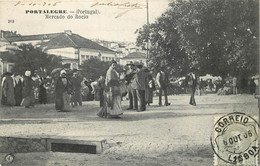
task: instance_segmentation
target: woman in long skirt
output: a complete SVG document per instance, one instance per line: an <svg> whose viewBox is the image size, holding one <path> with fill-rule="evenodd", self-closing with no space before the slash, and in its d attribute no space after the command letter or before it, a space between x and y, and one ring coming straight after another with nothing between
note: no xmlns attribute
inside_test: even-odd
<svg viewBox="0 0 260 166"><path fill-rule="evenodd" d="M12 77L11 76L12 74L8 72L7 71L5 78L5 80L3 82L3 95L5 99L5 103L3 104L10 106L14 106L15 104L14 88L14 81Z"/></svg>
<svg viewBox="0 0 260 166"><path fill-rule="evenodd" d="M118 73L115 71L116 63L117 65L116 61L112 61L110 67L107 72L105 82L105 88L106 86L104 93L104 102L103 106L99 112L98 111L98 116L103 117L114 118L118 118L120 117L118 116L123 114L123 111L121 105L121 95L119 78Z"/></svg>
<svg viewBox="0 0 260 166"><path fill-rule="evenodd" d="M34 106L35 100L33 88L33 81L31 77L31 71L26 71L25 74L25 76L23 80L23 101L22 99L21 105L26 107L27 108L31 107L29 106Z"/></svg>
<svg viewBox="0 0 260 166"><path fill-rule="evenodd" d="M60 77L58 79L56 83L55 90L55 106L56 110L59 110L59 112L68 112L70 109L70 93L69 95L70 89L69 81L66 77L66 71L64 70L63 69L60 73Z"/></svg>
<svg viewBox="0 0 260 166"><path fill-rule="evenodd" d="M15 83L14 91L15 95L16 106L20 106L23 98L22 93L23 85L22 81L22 77L19 75L18 75L14 77Z"/></svg>
<svg viewBox="0 0 260 166"><path fill-rule="evenodd" d="M38 97L40 105L41 104L46 104L47 102L47 97L46 84L46 80L47 82L46 78L41 78L41 81L39 87L39 97Z"/></svg>

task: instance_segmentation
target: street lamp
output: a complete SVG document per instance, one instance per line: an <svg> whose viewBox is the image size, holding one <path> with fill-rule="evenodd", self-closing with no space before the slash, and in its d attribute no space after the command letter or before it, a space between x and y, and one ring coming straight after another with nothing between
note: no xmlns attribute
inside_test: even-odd
<svg viewBox="0 0 260 166"><path fill-rule="evenodd" d="M149 53L149 38L150 34L149 23L149 9L148 0L146 0L147 12L147 27L148 31L147 40L147 54L146 61L146 65L148 65Z"/></svg>

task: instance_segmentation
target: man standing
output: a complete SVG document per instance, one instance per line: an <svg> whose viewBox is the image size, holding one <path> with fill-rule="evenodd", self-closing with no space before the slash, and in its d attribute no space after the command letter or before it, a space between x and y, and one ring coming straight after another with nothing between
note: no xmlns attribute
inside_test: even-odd
<svg viewBox="0 0 260 166"><path fill-rule="evenodd" d="M138 108L138 101L137 97L136 90L135 91L132 87L133 78L136 73L135 72L135 68L134 70L135 65L133 63L129 63L128 65L127 63L128 69L126 73L125 80L126 80L126 84L128 92L129 104L129 108L126 109L128 110L132 109L137 110Z"/></svg>
<svg viewBox="0 0 260 166"><path fill-rule="evenodd" d="M71 99L72 105L73 107L78 106L79 103L79 106L82 106L82 101L81 90L80 92L81 88L81 81L82 81L80 77L79 78L79 74L80 73L76 72L74 73L73 74L73 75L71 79L72 87L73 87L73 91L74 93L72 95Z"/></svg>
<svg viewBox="0 0 260 166"><path fill-rule="evenodd" d="M169 83L168 77L164 70L160 70L157 74L156 77L156 81L158 85L159 89L159 106L162 106L162 91L164 91L165 101L165 106L167 106L171 104L171 103L168 102L167 93L168 81Z"/></svg>
<svg viewBox="0 0 260 166"><path fill-rule="evenodd" d="M105 86L105 80L104 76L100 76L100 77L97 82L97 87L100 103L100 107L103 107L104 99L104 93L103 95Z"/></svg>
<svg viewBox="0 0 260 166"><path fill-rule="evenodd" d="M232 82L234 83L232 84L233 94L237 94L237 78L235 77L234 76Z"/></svg>
<svg viewBox="0 0 260 166"><path fill-rule="evenodd" d="M145 91L147 84L146 86L146 81L147 73L143 70L142 69L143 65L137 65L137 72L134 76L133 84L132 88L136 90L139 106L138 112L145 111L146 109L145 95Z"/></svg>
<svg viewBox="0 0 260 166"><path fill-rule="evenodd" d="M191 95L189 104L195 106L196 106L195 97L194 97L197 84L197 76L192 72L190 73L186 76L186 80L188 85L188 87L190 91Z"/></svg>
<svg viewBox="0 0 260 166"><path fill-rule="evenodd" d="M91 93L94 95L94 100L97 101L98 99L98 93L97 89L98 79L97 79L90 84L92 89Z"/></svg>

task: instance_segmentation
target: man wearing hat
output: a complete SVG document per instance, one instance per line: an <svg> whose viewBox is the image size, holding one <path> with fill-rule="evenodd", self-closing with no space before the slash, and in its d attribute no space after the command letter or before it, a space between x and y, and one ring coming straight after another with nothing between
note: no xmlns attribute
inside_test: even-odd
<svg viewBox="0 0 260 166"><path fill-rule="evenodd" d="M142 69L143 65L139 64L138 66L137 64L137 71L135 75L134 76L133 84L132 85L133 89L137 90L136 91L139 104L139 107L138 112L143 111L147 110L146 109L145 94L146 86L146 82L147 72L146 72L143 70Z"/></svg>
<svg viewBox="0 0 260 166"><path fill-rule="evenodd" d="M129 104L129 108L126 109L128 110L132 109L137 110L138 108L138 101L137 97L136 90L135 91L132 87L133 78L136 73L135 72L135 66L132 61L128 64L127 63L128 69L125 76L126 84L128 88L128 92Z"/></svg>
<svg viewBox="0 0 260 166"><path fill-rule="evenodd" d="M194 97L198 80L198 78L196 74L195 75L193 71L196 69L192 68L190 73L186 76L185 81L187 82L189 90L190 90L191 95L189 103L191 105L196 106L196 104L195 97Z"/></svg>
<svg viewBox="0 0 260 166"><path fill-rule="evenodd" d="M165 106L167 106L171 104L168 102L167 93L167 89L169 82L168 77L165 71L163 70L165 69L161 69L161 71L160 69L156 76L156 81L158 85L159 89L159 106L163 105L162 104L162 91L164 91L165 101Z"/></svg>
<svg viewBox="0 0 260 166"><path fill-rule="evenodd" d="M82 106L82 98L80 90L81 90L81 81L82 81L80 77L78 72L74 72L72 77L71 80L73 92L74 92L71 97L72 105L73 107L78 105L79 103L79 106Z"/></svg>

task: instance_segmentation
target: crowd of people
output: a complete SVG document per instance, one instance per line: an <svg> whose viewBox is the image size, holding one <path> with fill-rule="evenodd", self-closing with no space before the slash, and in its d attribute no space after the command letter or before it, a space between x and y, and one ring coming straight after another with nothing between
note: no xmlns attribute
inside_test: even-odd
<svg viewBox="0 0 260 166"><path fill-rule="evenodd" d="M34 82L31 76L31 72L30 71L26 71L24 75L25 76L15 75L15 76L11 73L10 72L6 72L3 76L1 84L1 93L2 93L1 97L1 101L2 105L13 106L25 106L26 108L33 107L35 102L34 92L33 88L34 86ZM40 92L40 96L42 100L42 98L47 98L46 96L44 97L42 92Z"/></svg>
<svg viewBox="0 0 260 166"><path fill-rule="evenodd" d="M100 111L98 112L98 116L103 117L107 117L118 118L123 112L121 105L122 96L128 94L129 106L126 110L135 110L139 112L145 111L147 106L154 102L153 101L154 92L156 89L156 82L159 89L159 106L162 106L162 94L164 93L165 100L164 105L169 107L170 103L168 101L167 95L168 77L165 71L161 70L157 73L155 81L153 78L152 71L145 67L141 64L135 64L131 63L127 64L127 72L119 74L115 70L117 63L116 61L112 61L110 66L106 74L105 81L103 85L104 86L103 93L104 98L103 99Z"/></svg>
<svg viewBox="0 0 260 166"><path fill-rule="evenodd" d="M87 100L99 100L100 109L97 114L99 117L110 118L119 118L124 113L121 104L122 98L127 95L129 102L128 110L134 110L138 112L146 111L146 110L153 102L154 90L158 90L159 99L158 106L163 106L162 98L164 95L164 105L169 106L168 98L167 96L170 84L167 72L162 68L155 72L146 67L141 64L130 63L126 65L126 71L119 73L117 71L117 61L112 61L105 75L101 75L97 80L93 81L83 78L78 70L72 70L68 68L62 68L54 72L53 71L50 77L45 74L37 75L35 72L33 76L31 71L26 71L24 76L14 74L7 72L2 76L1 89L1 101L2 105L13 106L23 106L27 108L33 107L37 100L39 104L46 104L48 99L47 91L53 91L54 96L53 99L55 103L55 109L61 112L70 112L72 107L82 106L82 101ZM185 77L184 83L190 94L189 104L196 107L195 92L198 88L198 94L201 94L202 85L203 81L200 81L198 76L192 71ZM212 82L208 82L208 86L212 88ZM232 88L233 93L237 93L236 88ZM234 78L232 84L234 87ZM153 77L153 71L155 74Z"/></svg>
<svg viewBox="0 0 260 166"><path fill-rule="evenodd" d="M31 71L25 71L24 75L15 74L8 72L4 73L1 78L1 84L0 93L1 103L2 105L11 106L24 106L27 108L33 107L36 103L42 104L46 104L49 96L47 94L52 92L54 85L53 87L52 79L50 76L44 75L39 75L36 73L32 74Z"/></svg>
<svg viewBox="0 0 260 166"><path fill-rule="evenodd" d="M70 111L72 107L82 106L83 99L88 100L99 100L100 111L98 112L98 116L108 118L117 118L124 113L121 105L122 97L126 95L129 101L129 106L126 110L135 110L139 112L145 111L147 107L153 102L154 91L156 90L156 84L159 91L159 101L158 105L162 107L162 96L164 96L164 105L167 106L171 104L168 101L167 92L169 81L167 73L163 70L158 71L154 79L152 71L140 64L135 64L131 63L127 64L127 70L120 74L116 71L117 63L116 61L112 61L106 74L95 81L90 81L87 79L81 77L79 71L66 68L58 70L51 75L51 77L45 74L41 75L36 74L32 75L31 71L26 71L24 76L16 75L8 72L3 75L1 89L2 93L1 98L2 105L13 106L23 106L27 108L33 107L37 100L39 104L46 104L48 98L47 94L48 90L53 90L55 97L54 96L55 104L55 109L61 112L65 112ZM191 74L189 78L189 86L191 90L191 94L190 105L196 105L194 97L196 82Z"/></svg>
<svg viewBox="0 0 260 166"><path fill-rule="evenodd" d="M60 76L62 69L58 70L58 75L54 75L57 74L47 75L45 71L45 73L38 73L36 70L32 75L31 71L25 71L24 75L14 74L10 72L7 72L2 75L0 81L1 79L0 94L1 104L7 106L25 106L26 108L33 107L36 103L43 104L55 102L59 93L57 88L60 84L57 86L57 81ZM69 86L71 91L70 96L70 105L73 107L77 106L81 106L83 100L87 101L94 100L94 94L96 90L96 86L92 86L94 81L84 78L82 78L77 70L71 70L67 68L64 68L65 74L63 73L69 81Z"/></svg>

